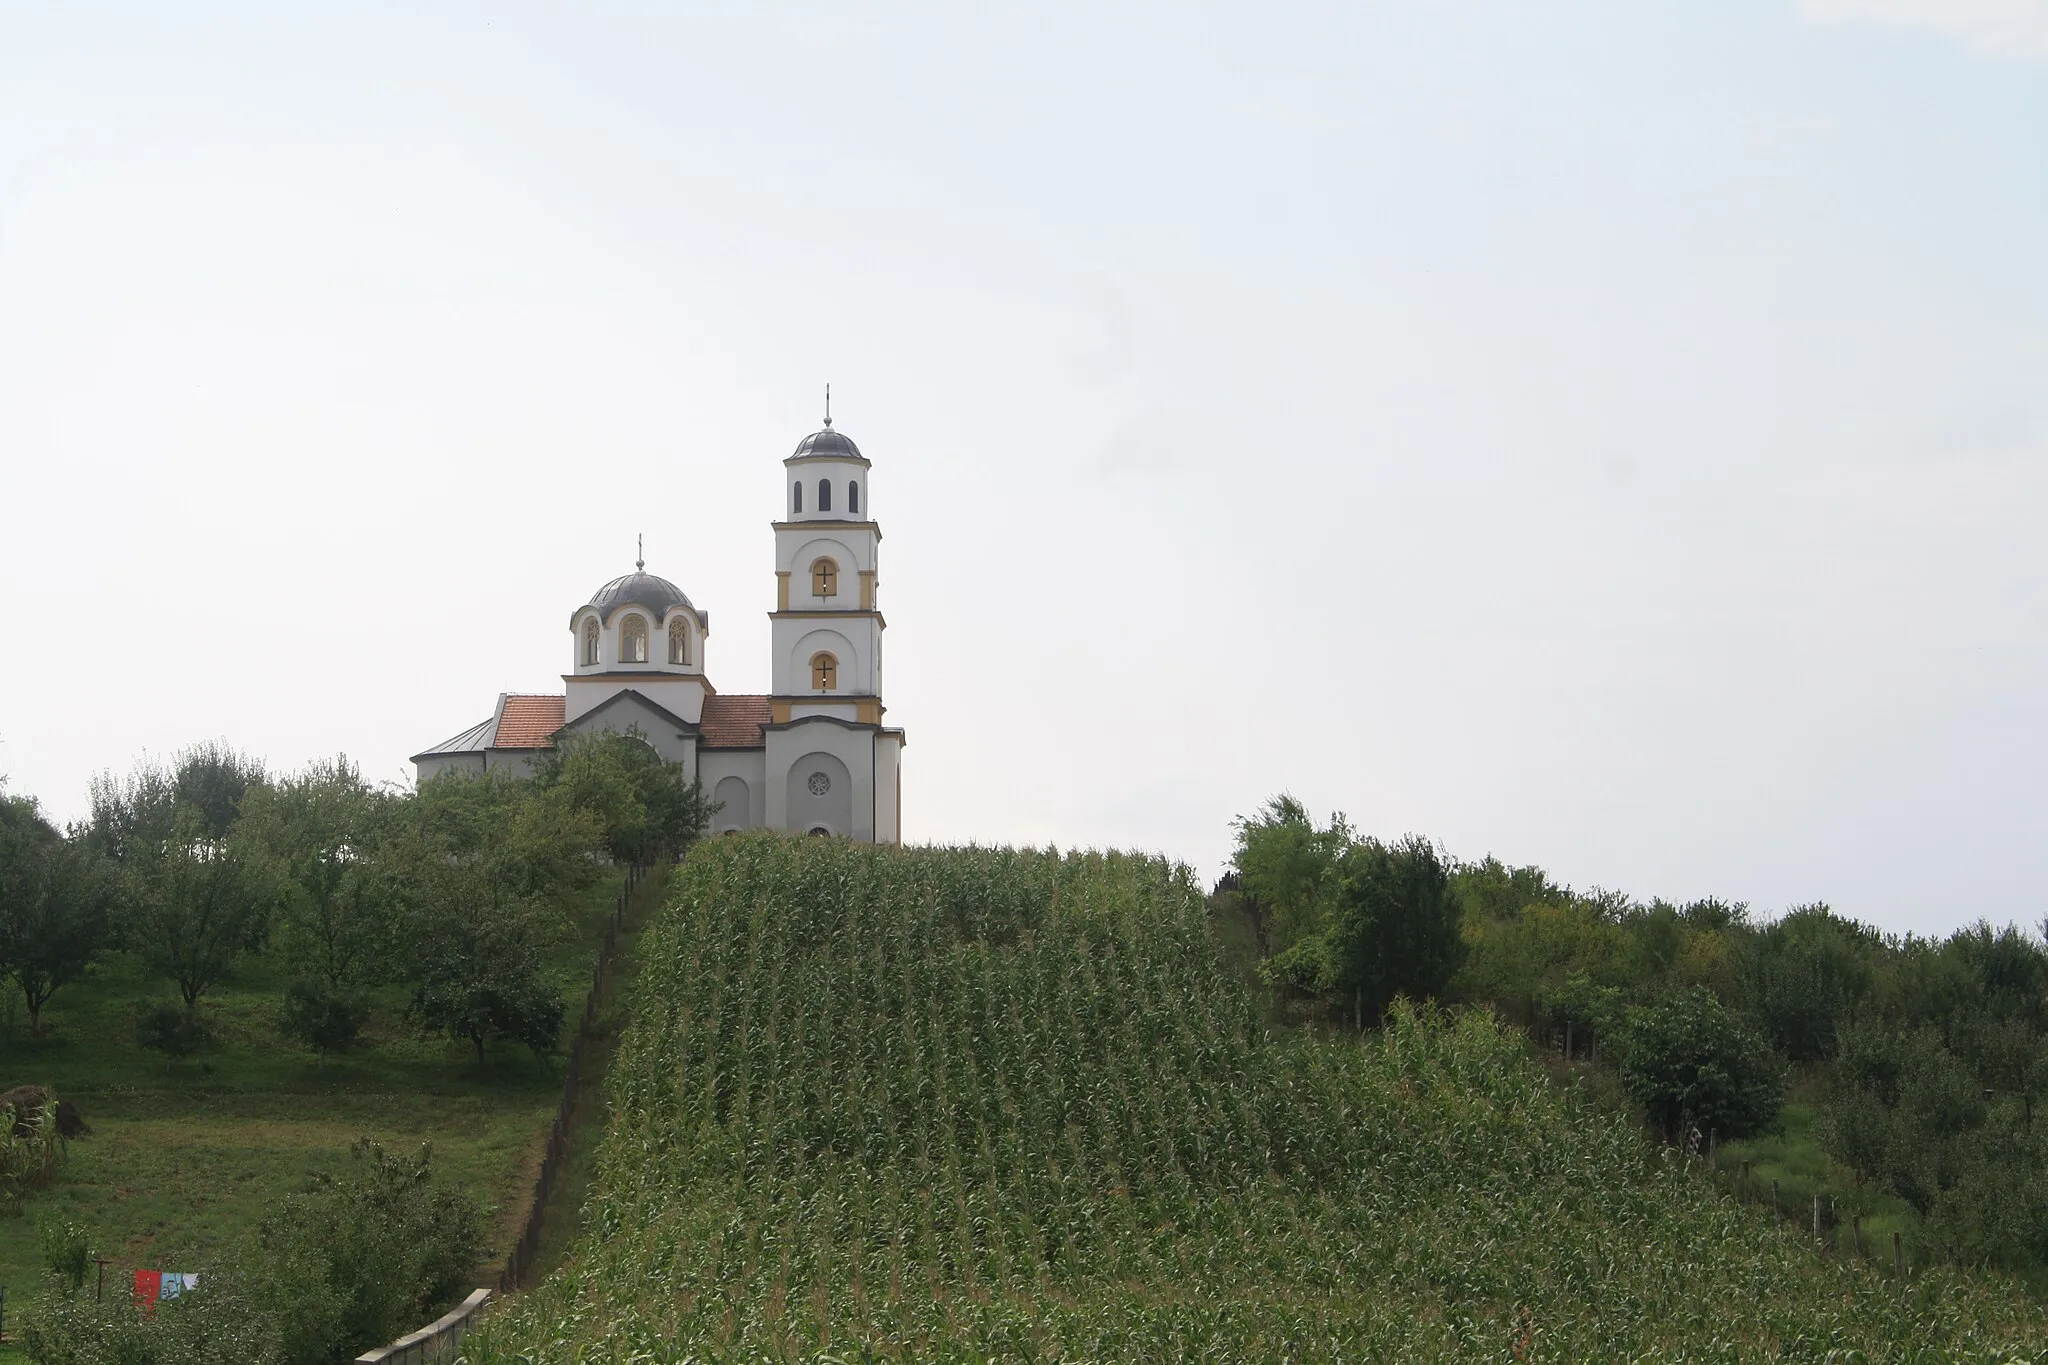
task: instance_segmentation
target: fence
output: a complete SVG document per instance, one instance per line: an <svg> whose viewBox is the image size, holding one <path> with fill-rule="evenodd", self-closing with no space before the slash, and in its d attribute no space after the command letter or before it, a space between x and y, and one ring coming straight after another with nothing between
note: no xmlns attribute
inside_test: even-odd
<svg viewBox="0 0 2048 1365"><path fill-rule="evenodd" d="M422 1365L426 1362L443 1360L451 1356L462 1340L471 1321L491 1297L490 1289L478 1288L457 1307L433 1323L389 1345L366 1352L355 1358L354 1365Z"/></svg>
<svg viewBox="0 0 2048 1365"><path fill-rule="evenodd" d="M599 951L580 1024L570 1044L561 1099L548 1138L524 1227L509 1253L499 1279L500 1293L520 1286L537 1250L549 1197L568 1156L571 1119L580 1084L586 1039L598 1016L607 975L633 895L649 869L643 864L628 867L625 886L618 894Z"/></svg>

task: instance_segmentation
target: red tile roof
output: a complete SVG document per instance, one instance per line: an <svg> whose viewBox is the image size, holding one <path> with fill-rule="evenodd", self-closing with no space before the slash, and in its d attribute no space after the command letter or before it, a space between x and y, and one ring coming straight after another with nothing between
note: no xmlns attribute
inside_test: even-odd
<svg viewBox="0 0 2048 1365"><path fill-rule="evenodd" d="M564 725L565 701L564 696L508 695L505 700L492 747L504 749L534 749L552 747L551 736Z"/></svg>
<svg viewBox="0 0 2048 1365"><path fill-rule="evenodd" d="M765 695L721 695L706 696L700 720L701 743L707 748L741 748L764 745L762 726L773 720L769 698Z"/></svg>

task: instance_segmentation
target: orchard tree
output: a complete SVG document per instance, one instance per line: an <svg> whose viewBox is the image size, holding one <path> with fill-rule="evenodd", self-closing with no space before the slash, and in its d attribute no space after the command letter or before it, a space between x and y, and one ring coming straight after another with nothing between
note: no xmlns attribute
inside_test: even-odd
<svg viewBox="0 0 2048 1365"><path fill-rule="evenodd" d="M328 997L346 996L374 974L392 932L392 909L397 894L391 865L380 856L380 846L394 822L396 798L364 783L358 767L342 756L247 793L237 829L239 839L271 860L281 882L279 935L286 958L300 975L324 983Z"/></svg>
<svg viewBox="0 0 2048 1365"><path fill-rule="evenodd" d="M1628 1011L1621 1033L1620 1083L1656 1127L1676 1141L1688 1125L1726 1137L1748 1136L1770 1126L1782 1107L1785 1069L1766 1041L1753 1032L1710 991L1691 987Z"/></svg>
<svg viewBox="0 0 2048 1365"><path fill-rule="evenodd" d="M1236 820L1237 842L1232 861L1240 905L1248 918L1262 956L1291 946L1298 937L1318 931L1325 920L1339 860L1353 840L1353 832L1342 813L1334 814L1327 826L1317 829L1300 800L1284 793L1271 799L1259 813Z"/></svg>
<svg viewBox="0 0 2048 1365"><path fill-rule="evenodd" d="M471 1045L481 1067L487 1042L520 1042L538 1053L552 1050L559 1035L564 1002L561 993L544 977L542 953L551 941L558 917L547 914L543 902L477 874L474 869L444 864L427 870L414 916L414 991L408 1011L426 1031L464 1039Z"/></svg>
<svg viewBox="0 0 2048 1365"><path fill-rule="evenodd" d="M188 1011L195 1008L200 997L226 979L242 956L262 946L267 935L278 890L267 861L232 839L204 838L201 821L181 812L170 838L154 848L132 850L126 866L130 875L123 918L124 939L152 971L174 981Z"/></svg>
<svg viewBox="0 0 2048 1365"><path fill-rule="evenodd" d="M611 731L564 737L555 749L543 752L536 761L533 778L541 790L560 793L578 808L590 812L603 827L605 847L617 861L647 861L661 853L678 854L700 835L712 812L699 783L687 778L682 764L663 759L636 728L622 734Z"/></svg>
<svg viewBox="0 0 2048 1365"><path fill-rule="evenodd" d="M56 990L82 975L107 942L113 880L102 860L81 840L62 837L41 816L33 800L0 795L0 975L12 980L25 998L32 1034L43 1032L42 1010Z"/></svg>

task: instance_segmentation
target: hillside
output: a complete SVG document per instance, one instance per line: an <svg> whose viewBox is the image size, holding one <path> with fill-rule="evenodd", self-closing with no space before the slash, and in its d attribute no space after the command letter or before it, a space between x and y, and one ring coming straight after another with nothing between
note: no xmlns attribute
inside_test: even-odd
<svg viewBox="0 0 2048 1365"><path fill-rule="evenodd" d="M1365 1041L1268 1037L1213 948L1201 896L1184 871L1141 857L880 848L738 836L698 847L672 886L671 906L645 942L640 1000L611 1078L613 1110L583 1239L568 1267L496 1320L470 1359L616 1363L873 1353L915 1359L1842 1359L2002 1359L2048 1337L2048 1319L2005 1281L1931 1273L1903 1285L1868 1268L1836 1264L1676 1167L1623 1118L1549 1082L1517 1035L1478 1013L1447 1021L1403 1015Z"/></svg>

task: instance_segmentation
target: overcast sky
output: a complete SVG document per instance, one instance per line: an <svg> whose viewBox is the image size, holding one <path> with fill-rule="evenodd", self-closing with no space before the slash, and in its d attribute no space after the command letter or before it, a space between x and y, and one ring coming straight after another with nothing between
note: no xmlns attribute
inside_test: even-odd
<svg viewBox="0 0 2048 1365"><path fill-rule="evenodd" d="M710 676L722 692L764 691L782 456L819 421L821 388L874 465L891 721L908 729L903 807L908 838L1148 847L1221 871L1234 817L1283 789L1384 836L1408 831L1643 897L1721 894L1771 912L1815 899L1896 930L2042 917L2048 896L2048 0L1452 0L1310 5L38 5L0 0L0 773L62 818L82 815L91 773L219 736L285 767L341 750L378 778L408 778L407 756L487 716L499 691L560 691L571 610L632 563L634 541L711 616Z"/></svg>

